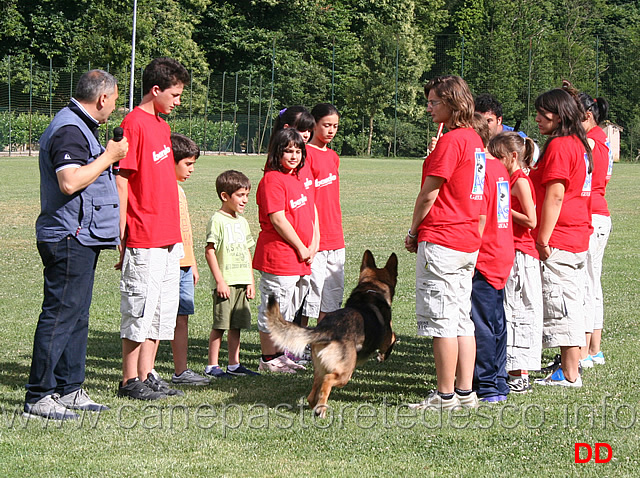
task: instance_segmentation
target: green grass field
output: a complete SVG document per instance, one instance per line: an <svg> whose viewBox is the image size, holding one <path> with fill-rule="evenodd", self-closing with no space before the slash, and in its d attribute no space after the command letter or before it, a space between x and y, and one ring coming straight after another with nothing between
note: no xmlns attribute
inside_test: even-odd
<svg viewBox="0 0 640 478"><path fill-rule="evenodd" d="M39 176L36 158L0 158L0 409L0 460L3 476L368 476L636 476L640 457L638 388L640 383L639 292L640 167L628 164L616 164L608 195L614 226L604 263L605 327L603 346L608 364L585 372L582 390L536 388L525 396L510 396L506 404L442 415L431 411L415 413L403 405L421 400L436 383L430 340L415 336L414 293L415 256L404 251L403 244L420 181L421 162L343 158L341 170L342 202L347 250L346 293L354 286L363 251L369 247L382 265L392 251L399 255L399 280L394 307L394 326L400 340L388 362L365 364L344 389L332 392L327 420L318 420L302 405L311 385L312 371L290 376L267 375L216 382L209 387L186 390L186 396L157 403L140 403L115 397L121 367L118 274L113 268L116 252L103 252L97 269L89 334L86 387L92 397L112 408L101 415L87 413L80 422L58 424L21 418L25 383L28 377L33 334L41 306L42 274L34 236L34 223L39 210ZM184 186L188 197L202 279L196 288L196 313L190 320L189 366L200 373L205 365L211 318L209 279L203 252L206 222L219 205L214 180L222 170L233 168L245 172L255 185L246 215L256 237L259 231L254 196L265 157L200 157L194 175ZM608 463L574 464L574 443L610 443L614 458ZM242 362L256 369L260 351L256 329L243 334ZM155 368L167 379L173 371L169 343L162 343Z"/></svg>

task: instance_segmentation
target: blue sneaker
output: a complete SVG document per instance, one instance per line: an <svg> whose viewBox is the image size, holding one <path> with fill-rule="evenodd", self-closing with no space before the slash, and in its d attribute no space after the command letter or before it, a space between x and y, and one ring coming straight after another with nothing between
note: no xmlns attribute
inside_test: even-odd
<svg viewBox="0 0 640 478"><path fill-rule="evenodd" d="M604 355L602 351L599 351L598 353L594 355L590 355L590 359L591 358L593 363L598 365L602 365L605 364L605 360Z"/></svg>
<svg viewBox="0 0 640 478"><path fill-rule="evenodd" d="M550 376L543 379L536 379L534 383L541 385L556 386L560 386L574 388L578 388L582 387L582 380L579 375L575 382L571 382L566 379L563 372L562 368L560 368L554 372Z"/></svg>
<svg viewBox="0 0 640 478"><path fill-rule="evenodd" d="M257 376L261 375L260 373L250 370L246 368L241 364L239 364L239 365L235 370L231 370L227 365L227 368L226 373L233 376Z"/></svg>
<svg viewBox="0 0 640 478"><path fill-rule="evenodd" d="M218 366L216 366L209 370L205 369L204 375L215 379L228 379L233 378L233 376L227 373L222 369Z"/></svg>
<svg viewBox="0 0 640 478"><path fill-rule="evenodd" d="M489 403L495 403L504 401L508 400L506 395L495 395L493 396L483 397L479 399L480 402Z"/></svg>

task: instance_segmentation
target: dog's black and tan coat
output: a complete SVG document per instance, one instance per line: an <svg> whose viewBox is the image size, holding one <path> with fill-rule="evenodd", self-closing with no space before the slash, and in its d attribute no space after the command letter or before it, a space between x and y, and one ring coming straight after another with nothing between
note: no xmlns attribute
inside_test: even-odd
<svg viewBox="0 0 640 478"><path fill-rule="evenodd" d="M272 339L277 346L287 348L296 355L301 355L306 345L310 343L314 368L314 380L312 389L308 397L308 402L317 415L324 416L327 402L332 387L342 387L348 383L356 366L366 361L374 352L378 351L378 360L383 361L389 356L396 340L391 321L391 305L397 281L397 256L392 254L383 268L377 268L372 253L367 250L364 254L360 271L359 281L343 308L327 314L315 328L307 328L285 321L281 314L275 297L270 297L266 317Z"/></svg>

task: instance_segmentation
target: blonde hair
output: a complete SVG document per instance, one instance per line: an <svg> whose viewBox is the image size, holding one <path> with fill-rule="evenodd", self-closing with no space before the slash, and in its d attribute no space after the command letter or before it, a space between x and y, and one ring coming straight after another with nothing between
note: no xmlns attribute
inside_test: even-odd
<svg viewBox="0 0 640 478"><path fill-rule="evenodd" d="M535 147L534 141L528 137L523 137L515 132L502 132L490 140L488 147L489 152L495 157L499 159L503 159L509 157L513 152L517 153L519 163L521 167L530 168L533 162Z"/></svg>

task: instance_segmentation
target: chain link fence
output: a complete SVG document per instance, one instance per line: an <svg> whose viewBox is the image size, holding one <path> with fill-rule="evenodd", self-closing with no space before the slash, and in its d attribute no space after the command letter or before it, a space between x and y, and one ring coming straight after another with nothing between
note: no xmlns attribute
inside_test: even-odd
<svg viewBox="0 0 640 478"><path fill-rule="evenodd" d="M455 74L465 77L474 93L490 92L503 103L505 124L518 127L540 142L535 120L534 100L540 92L560 85L563 78L569 79L581 90L593 95L606 97L611 104L611 119L621 127L621 155L623 159L635 160L640 146L640 108L636 107L640 100L640 77L623 73L637 70L628 66L639 62L636 54L625 58L615 57L611 50L597 38L595 47L577 63L569 59L551 66L532 41L513 58L506 59L498 54L485 51L474 51L462 37L454 35L436 36L433 53L434 62L423 76L423 80L442 74ZM274 66L270 76L247 73L210 73L204 77L194 77L183 93L182 104L167 119L173 130L191 136L204 152L260 154L265 152L274 118L282 104L273 96L279 80ZM0 64L0 154L37 154L38 140L54 114L67 104L80 75L92 68L110 69L110 65L77 65L59 66L30 64L28 68L12 66L12 57L6 56ZM434 126L423 118L419 121L401 112L409 110L396 102L389 103L383 119L376 124L384 124L387 134L375 137L379 143L375 154L380 156L409 155L405 144L419 142L419 151L433 134ZM104 140L108 139L114 126L118 125L128 111L130 71L111 71L119 80L120 95L116 110L102 130ZM334 146L339 153L343 144L366 143L369 118L362 116L349 121L351 130L336 138ZM331 91L333 97L335 70L343 80L350 70L349 65L333 65ZM135 71L134 104L142 98L141 85L142 69ZM337 109L342 110L346 106L339 104L340 96L336 95ZM620 64L625 64L624 72L619 69ZM394 58L396 65L404 60ZM547 74L551 69L558 74Z"/></svg>

